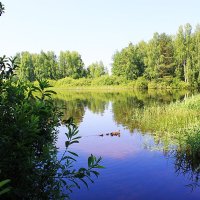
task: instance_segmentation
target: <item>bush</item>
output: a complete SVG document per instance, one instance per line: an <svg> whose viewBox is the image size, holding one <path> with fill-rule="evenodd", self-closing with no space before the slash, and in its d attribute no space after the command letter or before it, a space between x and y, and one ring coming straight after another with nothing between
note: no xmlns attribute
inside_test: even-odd
<svg viewBox="0 0 200 200"><path fill-rule="evenodd" d="M0 143L0 153L1 157L0 164L0 181L7 180L11 181L12 190L8 191L8 186L6 192L0 188L0 193L7 199L64 199L68 198L72 187L80 187L77 181L81 181L87 186L87 179L92 181L90 177L93 174L99 176L98 172L94 171L94 168L103 168L99 164L101 157L98 159L92 155L88 158L88 168L73 169L73 162L76 161L77 154L68 150L69 146L74 143L78 143L78 129L71 119L61 122L62 114L50 96L56 93L48 88L50 87L48 81L38 81L37 86L21 82L14 84L12 80L13 75L13 70L16 66L13 61L5 58L0 58L0 115L1 138ZM57 155L58 151L56 144L58 133L58 128L61 124L67 126L68 130L66 134L67 140L65 143L66 149L60 159Z"/></svg>
<svg viewBox="0 0 200 200"><path fill-rule="evenodd" d="M75 81L71 83L70 86L90 86L92 81L91 79L87 78L82 78L78 79L74 80Z"/></svg>
<svg viewBox="0 0 200 200"><path fill-rule="evenodd" d="M58 80L55 85L56 87L59 86L70 85L74 83L75 81L76 80L70 77L65 77L65 78Z"/></svg>
<svg viewBox="0 0 200 200"><path fill-rule="evenodd" d="M115 81L114 77L108 75L104 75L104 76L99 77L92 80L91 85L94 86L104 86L115 85Z"/></svg>
<svg viewBox="0 0 200 200"><path fill-rule="evenodd" d="M177 89L189 89L189 84L184 82L185 81L178 80L180 79L175 78L172 83L172 88Z"/></svg>
<svg viewBox="0 0 200 200"><path fill-rule="evenodd" d="M153 81L148 82L148 89L157 89L157 82L155 80L151 80Z"/></svg>
<svg viewBox="0 0 200 200"><path fill-rule="evenodd" d="M138 89L147 89L148 87L148 82L144 77L140 77L136 80L135 84L135 88Z"/></svg>
<svg viewBox="0 0 200 200"><path fill-rule="evenodd" d="M127 86L134 89L135 88L136 82L135 80L128 82Z"/></svg>

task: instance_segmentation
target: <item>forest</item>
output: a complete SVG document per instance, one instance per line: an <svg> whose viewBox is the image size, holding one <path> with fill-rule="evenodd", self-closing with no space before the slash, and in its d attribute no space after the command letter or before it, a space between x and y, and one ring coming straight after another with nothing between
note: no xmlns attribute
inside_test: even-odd
<svg viewBox="0 0 200 200"><path fill-rule="evenodd" d="M75 87L79 83L77 79L84 78L80 85L84 82L87 85L118 85L130 83L138 88L155 88L159 87L164 88L168 87L177 88L199 88L200 84L200 25L197 25L193 32L192 27L188 22L186 25L180 27L175 35L169 35L165 33L154 33L153 37L148 42L142 41L137 44L128 43L128 46L119 51L115 52L112 58L111 75L108 74L108 66L104 66L103 61L95 62L88 66L85 66L80 54L75 51L60 51L59 57L52 51L36 53L25 52L17 53L16 57L19 64L19 68L17 72L18 78L25 81L34 81L38 79L44 79L59 80L65 78L71 78L75 80L74 83ZM94 79L98 79L100 77L104 77L95 83Z"/></svg>

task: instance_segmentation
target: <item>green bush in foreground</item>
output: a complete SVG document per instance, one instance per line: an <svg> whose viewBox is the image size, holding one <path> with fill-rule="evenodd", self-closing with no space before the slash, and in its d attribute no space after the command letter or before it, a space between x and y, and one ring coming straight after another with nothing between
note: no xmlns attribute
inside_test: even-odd
<svg viewBox="0 0 200 200"><path fill-rule="evenodd" d="M51 95L56 93L49 89L50 85L47 81L38 81L38 86L21 82L13 82L13 73L16 67L15 60L4 57L0 59L0 120L1 133L0 148L1 161L0 159L0 180L3 181L8 179L11 181L8 185L12 189L0 188L1 199L65 199L70 197L69 195L73 187L80 187L78 182L82 182L87 186L89 181L93 182L92 175L99 176L98 172L93 169L103 167L99 165L101 159L91 155L88 159L88 167L75 170L72 166L76 160L77 154L68 150L71 145L79 142L78 129L71 119L63 122L60 120L63 114L55 105ZM66 149L61 158L57 156L58 151L56 144L58 133L58 128L61 124L67 126L68 130L66 134L67 140L65 143ZM5 182L1 182L1 186Z"/></svg>

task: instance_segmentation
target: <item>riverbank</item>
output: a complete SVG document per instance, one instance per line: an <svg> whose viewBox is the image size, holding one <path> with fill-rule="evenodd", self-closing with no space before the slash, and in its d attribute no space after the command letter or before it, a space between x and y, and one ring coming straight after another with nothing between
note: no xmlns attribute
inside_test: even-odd
<svg viewBox="0 0 200 200"><path fill-rule="evenodd" d="M188 141L194 141L194 136L196 139L200 137L200 111L199 113L200 105L200 95L196 95L185 99L183 101L173 102L168 105L158 105L147 107L142 108L144 109L135 109L134 114L132 119L133 123L137 123L139 129L143 132L149 132L154 135L155 141L159 142L161 138L163 144L166 146L173 144L171 143L182 145L188 144ZM197 147L200 148L200 143Z"/></svg>
<svg viewBox="0 0 200 200"><path fill-rule="evenodd" d="M99 77L94 79L88 78L83 78L75 79L68 77L62 79L56 80L49 80L49 82L52 86L56 88L69 89L89 89L93 90L97 88L100 89L108 89L112 90L117 89L147 89L163 89L167 90L174 89L191 89L192 87L188 84L182 81L175 79L171 79L165 78L149 81L144 78L145 77L140 77L136 80L128 80L122 77L104 75L104 76Z"/></svg>

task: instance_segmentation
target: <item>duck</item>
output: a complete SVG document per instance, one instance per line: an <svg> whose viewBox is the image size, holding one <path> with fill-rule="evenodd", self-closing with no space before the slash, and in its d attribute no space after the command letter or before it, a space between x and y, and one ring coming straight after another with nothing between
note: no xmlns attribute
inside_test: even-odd
<svg viewBox="0 0 200 200"><path fill-rule="evenodd" d="M120 136L120 130L112 132L109 134L112 136Z"/></svg>

